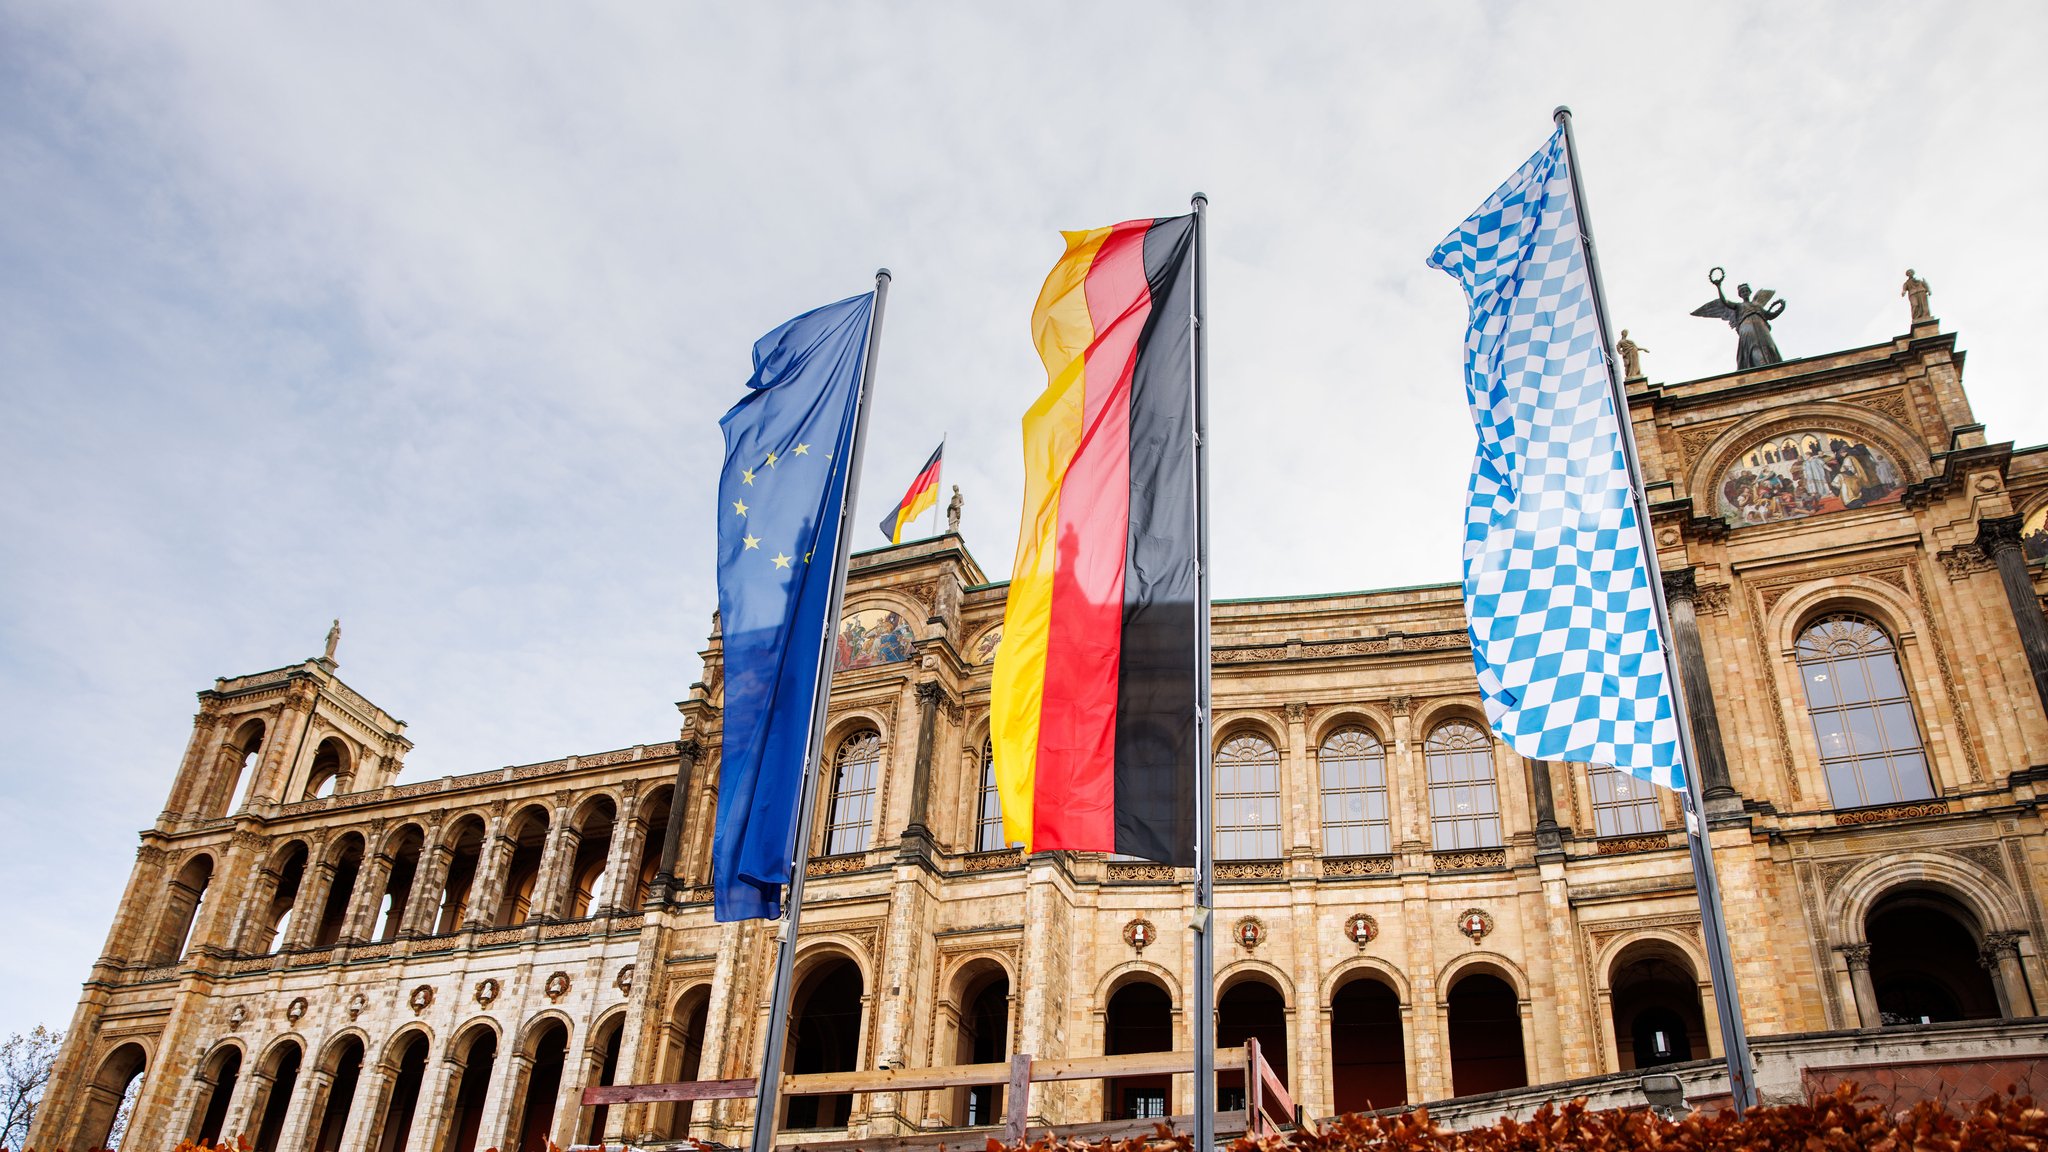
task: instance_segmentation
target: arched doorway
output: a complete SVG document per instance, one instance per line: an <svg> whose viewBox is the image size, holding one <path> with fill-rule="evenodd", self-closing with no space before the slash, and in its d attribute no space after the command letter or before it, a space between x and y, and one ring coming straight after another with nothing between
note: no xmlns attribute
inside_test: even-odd
<svg viewBox="0 0 2048 1152"><path fill-rule="evenodd" d="M1008 1058L1010 1023L1009 1009L1010 981L1002 967L985 962L983 966L962 976L955 1058L957 1064L980 1064L1001 1062ZM998 1085L979 1085L957 1092L952 1123L964 1126L984 1126L997 1123L1003 1108L1003 1088Z"/></svg>
<svg viewBox="0 0 2048 1152"><path fill-rule="evenodd" d="M1960 903L1940 892L1908 889L1887 894L1873 905L1866 919L1866 937L1870 946L1870 978L1883 1026L2001 1017L1998 995L1989 972L1979 963L1982 930L1975 916Z"/></svg>
<svg viewBox="0 0 2048 1152"><path fill-rule="evenodd" d="M1446 1000L1454 1095L1459 1097L1521 1087L1528 1085L1518 1000L1515 990L1504 978L1484 970L1468 970L1453 982Z"/></svg>
<svg viewBox="0 0 2048 1152"><path fill-rule="evenodd" d="M200 1078L206 1086L196 1107L198 1113L194 1139L209 1144L219 1144L228 1109L238 1081L242 1063L242 1051L230 1043L210 1058Z"/></svg>
<svg viewBox="0 0 2048 1152"><path fill-rule="evenodd" d="M267 1152L278 1149L303 1059L303 1052L296 1041L286 1040L272 1048L260 1070L266 1082L254 1147Z"/></svg>
<svg viewBox="0 0 2048 1152"><path fill-rule="evenodd" d="M406 1152L424 1078L430 1045L424 1033L415 1031L406 1036L397 1050L397 1059L388 1099L373 1146L376 1152Z"/></svg>
<svg viewBox="0 0 2048 1152"><path fill-rule="evenodd" d="M492 922L499 927L521 925L536 911L532 905L539 880L550 823L548 811L539 805L525 808L512 819L506 838L511 846L510 859L506 862L501 892Z"/></svg>
<svg viewBox="0 0 2048 1152"><path fill-rule="evenodd" d="M162 965L176 963L184 956L213 871L213 859L202 853L189 860L172 880L159 915L157 929L149 950L151 964Z"/></svg>
<svg viewBox="0 0 2048 1152"><path fill-rule="evenodd" d="M489 1028L479 1026L457 1045L461 1070L445 1131L443 1152L473 1152L477 1148L485 1104L494 1069L497 1044L496 1034Z"/></svg>
<svg viewBox="0 0 2048 1152"><path fill-rule="evenodd" d="M1689 960L1675 946L1659 941L1643 940L1629 946L1616 955L1609 972L1613 1025L1619 1069L1624 1071L1703 1058L1709 1054L1705 1021L1696 974Z"/></svg>
<svg viewBox="0 0 2048 1152"><path fill-rule="evenodd" d="M1405 1039L1399 996L1390 986L1371 976L1359 976L1341 985L1331 999L1330 1039L1335 1110L1340 1114L1392 1107L1407 1103Z"/></svg>
<svg viewBox="0 0 2048 1152"><path fill-rule="evenodd" d="M80 1130L83 1146L92 1149L116 1149L121 1146L129 1114L139 1091L147 1066L147 1053L139 1044L127 1043L115 1048L103 1061L87 1092L85 1108Z"/></svg>
<svg viewBox="0 0 2048 1152"><path fill-rule="evenodd" d="M673 1005L665 1032L663 1064L666 1079L675 1082L695 1081L701 1078L701 1063L708 1017L709 987L701 985L682 994ZM671 1139L685 1138L694 1116L695 1102L686 1101L654 1105L652 1130Z"/></svg>
<svg viewBox="0 0 2048 1152"><path fill-rule="evenodd" d="M1173 1002L1165 989L1149 980L1137 979L1123 985L1112 994L1105 1008L1105 1054L1112 1055L1173 1050ZM1172 1090L1170 1076L1138 1076L1109 1080L1105 1089L1105 1119L1142 1118L1166 1118Z"/></svg>
<svg viewBox="0 0 2048 1152"><path fill-rule="evenodd" d="M575 847L563 899L562 916L567 919L581 919L596 914L611 885L608 868L616 822L616 807L608 796L599 795L588 800L573 818L570 827Z"/></svg>
<svg viewBox="0 0 2048 1152"><path fill-rule="evenodd" d="M791 1074L850 1071L857 1069L863 1015L864 983L858 966L849 958L833 957L817 963L799 984L793 1003L787 1060ZM787 1101L785 1127L789 1129L834 1129L846 1127L851 1115L851 1094L825 1096L793 1096Z"/></svg>
<svg viewBox="0 0 2048 1152"><path fill-rule="evenodd" d="M548 1152L553 1131L557 1101L567 1056L568 1030L560 1021L548 1020L531 1034L528 1043L529 1064L519 1115L517 1152Z"/></svg>
<svg viewBox="0 0 2048 1152"><path fill-rule="evenodd" d="M1283 1084L1289 1084L1287 1040L1287 1010L1282 993L1271 984L1257 977L1249 977L1237 981L1224 989L1217 1003L1217 1047L1222 1048L1242 1047L1249 1039L1258 1039L1262 1057ZM1218 1074L1218 1106L1220 1110L1240 1110L1246 1106L1245 1073L1223 1072Z"/></svg>
<svg viewBox="0 0 2048 1152"><path fill-rule="evenodd" d="M361 1040L349 1035L336 1045L328 1057L326 1068L330 1081L313 1148L315 1152L339 1152L343 1134L352 1108L361 1070L364 1050Z"/></svg>
<svg viewBox="0 0 2048 1152"><path fill-rule="evenodd" d="M625 1014L621 1011L600 1024L595 1032L596 1039L586 1053L586 1084L604 1086L615 1085L624 1030ZM598 1105L586 1111L581 1138L582 1143L597 1144L602 1142L609 1113L608 1105Z"/></svg>

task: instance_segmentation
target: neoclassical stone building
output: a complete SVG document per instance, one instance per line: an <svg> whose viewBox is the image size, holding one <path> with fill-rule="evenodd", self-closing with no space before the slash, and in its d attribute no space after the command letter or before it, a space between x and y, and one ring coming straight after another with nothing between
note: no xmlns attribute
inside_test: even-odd
<svg viewBox="0 0 2048 1152"><path fill-rule="evenodd" d="M768 926L713 924L706 866L719 772L721 640L714 629L674 740L461 776L404 780L405 726L340 680L330 657L220 681L202 692L193 733L81 1001L35 1134L43 1148L96 1146L127 1093L135 1150L244 1132L265 1152L467 1152L595 1141L744 1140L750 1103L578 1108L584 1085L751 1076L763 1039L773 943ZM1629 382L1681 661L1691 690L1744 1011L1756 1036L2040 1014L2048 989L2041 949L2048 852L2036 797L2048 783L2048 628L2042 613L2048 451L1992 442L1971 415L1954 336L1925 321L1892 342L1677 384ZM1671 796L1581 764L1527 762L1492 739L1480 713L1457 585L1226 601L1214 610L1221 1042L1257 1036L1310 1113L1411 1103L1720 1054L1679 811ZM1002 844L985 756L989 677L1004 600L956 534L858 556L849 585L798 972L790 1066L813 1072L1188 1048L1188 875L1144 861L1013 850ZM790 1099L782 1122L796 1140L989 1122L1000 1088ZM1029 1110L1054 1123L1185 1109L1188 1078L1036 1085Z"/></svg>

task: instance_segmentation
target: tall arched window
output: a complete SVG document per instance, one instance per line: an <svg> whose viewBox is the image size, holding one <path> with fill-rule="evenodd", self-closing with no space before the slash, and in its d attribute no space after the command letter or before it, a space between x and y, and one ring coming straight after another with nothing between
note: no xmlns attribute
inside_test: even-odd
<svg viewBox="0 0 2048 1152"><path fill-rule="evenodd" d="M1366 730L1351 728L1332 733L1319 749L1325 856L1379 855L1391 853L1391 833L1384 749L1379 740Z"/></svg>
<svg viewBox="0 0 2048 1152"><path fill-rule="evenodd" d="M1215 821L1217 859L1271 859L1280 857L1278 754L1272 743L1257 735L1245 734L1228 739L1215 756Z"/></svg>
<svg viewBox="0 0 2048 1152"><path fill-rule="evenodd" d="M873 729L854 733L841 743L836 751L826 833L825 854L833 855L865 851L869 844L881 749L879 735Z"/></svg>
<svg viewBox="0 0 2048 1152"><path fill-rule="evenodd" d="M1803 630L1795 650L1809 711L1833 803L1839 809L1931 798L1934 793L1912 705L1906 691L1892 637L1870 619L1852 614L1833 614L1815 621Z"/></svg>
<svg viewBox="0 0 2048 1152"><path fill-rule="evenodd" d="M1425 752L1434 850L1438 851L1498 847L1502 842L1499 801L1490 737L1474 723L1453 719L1434 728L1426 743Z"/></svg>
<svg viewBox="0 0 2048 1152"><path fill-rule="evenodd" d="M1592 765L1588 771L1596 835L1602 838L1653 833L1663 830L1663 819L1655 791L1656 785L1619 770Z"/></svg>
<svg viewBox="0 0 2048 1152"><path fill-rule="evenodd" d="M975 851L995 851L1004 848L1002 815L993 764L992 741L985 740L982 752L980 782L976 812Z"/></svg>

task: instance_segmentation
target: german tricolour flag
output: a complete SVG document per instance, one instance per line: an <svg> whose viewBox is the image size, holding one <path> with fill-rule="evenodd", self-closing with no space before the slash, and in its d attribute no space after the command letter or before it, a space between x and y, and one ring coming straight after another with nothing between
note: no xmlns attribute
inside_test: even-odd
<svg viewBox="0 0 2048 1152"><path fill-rule="evenodd" d="M1023 419L1025 491L1018 545L993 683L992 745L1007 839L1029 848L1113 851L1183 866L1194 864L1197 542L1193 370L1194 216L1182 216L1065 234L1067 249L1045 282L1034 312L1032 330L1051 383Z"/></svg>
<svg viewBox="0 0 2048 1152"><path fill-rule="evenodd" d="M919 515L935 506L944 445L942 441L907 489L899 503L881 520L880 529L893 545L901 543L904 530Z"/></svg>

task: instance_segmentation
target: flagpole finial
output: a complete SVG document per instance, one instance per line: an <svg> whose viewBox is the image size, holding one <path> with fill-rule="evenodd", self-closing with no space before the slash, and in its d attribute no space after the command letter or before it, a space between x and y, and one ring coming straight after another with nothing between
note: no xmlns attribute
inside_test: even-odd
<svg viewBox="0 0 2048 1152"><path fill-rule="evenodd" d="M1553 110L1553 122L1561 122L1570 118L1573 113L1568 105L1561 104Z"/></svg>
<svg viewBox="0 0 2048 1152"><path fill-rule="evenodd" d="M1199 191L1194 193L1190 200L1191 206L1198 208L1206 208L1209 202L1207 195Z"/></svg>
<svg viewBox="0 0 2048 1152"><path fill-rule="evenodd" d="M893 276L890 270L886 267L882 267L877 269L874 277L879 281L886 281L893 280Z"/></svg>

